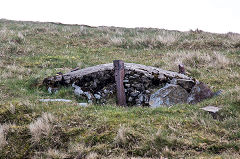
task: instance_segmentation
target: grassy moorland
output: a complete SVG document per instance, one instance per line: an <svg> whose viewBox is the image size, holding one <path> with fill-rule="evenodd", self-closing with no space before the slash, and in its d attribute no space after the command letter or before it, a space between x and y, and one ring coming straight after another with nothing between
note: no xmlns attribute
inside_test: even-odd
<svg viewBox="0 0 240 159"><path fill-rule="evenodd" d="M223 158L240 158L240 49L240 35L235 33L219 34L209 33L199 30L184 32L155 29L137 28L133 29L110 27L94 27L48 23L10 21L1 19L0 24L0 158L73 158L77 157L82 158L164 158L212 158L216 159ZM144 107L131 107L125 108L110 104L104 106L92 105L85 107L78 106L77 102L82 101L74 96L71 88L63 88L56 94L51 95L41 84L42 80L48 76L54 75L58 72L66 72L76 67L83 68L99 64L111 62L116 59L121 59L125 61L160 67L167 70L177 71L177 65L183 62L189 75L206 83L215 91L222 89L223 95L202 102L195 105L181 104L168 108L162 108L152 109ZM209 105L216 106L223 108L219 114L219 118L215 119L209 114L198 108ZM42 103L37 100L44 98L60 98L71 99L75 102L69 103L54 102L50 103Z"/></svg>

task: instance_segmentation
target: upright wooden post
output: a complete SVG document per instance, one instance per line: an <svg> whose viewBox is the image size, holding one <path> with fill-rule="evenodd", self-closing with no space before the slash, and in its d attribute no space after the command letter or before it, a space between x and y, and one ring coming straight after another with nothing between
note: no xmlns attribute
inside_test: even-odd
<svg viewBox="0 0 240 159"><path fill-rule="evenodd" d="M124 75L125 75L124 72L124 62L121 60L114 60L113 62L115 74L115 78L117 91L117 104L122 106L126 106L126 97L123 83Z"/></svg>
<svg viewBox="0 0 240 159"><path fill-rule="evenodd" d="M179 65L179 73L184 74L186 74L185 69L183 64L179 64L178 67Z"/></svg>

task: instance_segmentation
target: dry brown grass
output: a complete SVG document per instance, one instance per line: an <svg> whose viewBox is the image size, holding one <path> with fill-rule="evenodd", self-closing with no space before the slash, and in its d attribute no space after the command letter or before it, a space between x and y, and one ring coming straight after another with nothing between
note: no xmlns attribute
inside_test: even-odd
<svg viewBox="0 0 240 159"><path fill-rule="evenodd" d="M161 41L154 36L154 37L147 35L139 35L131 39L132 43L132 47L135 48L142 48L151 49L161 47Z"/></svg>
<svg viewBox="0 0 240 159"><path fill-rule="evenodd" d="M4 147L7 143L7 141L5 135L6 128L5 125L0 125L0 148Z"/></svg>
<svg viewBox="0 0 240 159"><path fill-rule="evenodd" d="M238 41L240 41L240 34L230 32L226 34L229 39L237 42Z"/></svg>
<svg viewBox="0 0 240 159"><path fill-rule="evenodd" d="M90 152L86 157L86 159L98 159L99 158L98 154L94 152Z"/></svg>
<svg viewBox="0 0 240 159"><path fill-rule="evenodd" d="M56 149L49 149L46 154L47 157L49 158L64 159L70 157L64 152L60 151Z"/></svg>
<svg viewBox="0 0 240 159"><path fill-rule="evenodd" d="M0 149L4 147L4 146L8 144L7 140L6 135L8 132L10 128L15 126L15 124L5 124L1 125L0 123Z"/></svg>
<svg viewBox="0 0 240 159"><path fill-rule="evenodd" d="M129 128L124 127L126 126L120 125L120 127L117 132L117 134L114 140L115 140L116 143L121 144L126 144L127 142L127 135L129 132L130 131Z"/></svg>
<svg viewBox="0 0 240 159"><path fill-rule="evenodd" d="M48 136L50 133L52 129L52 123L51 125L52 121L53 123L54 117L52 114L48 113L43 113L41 117L39 117L35 122L34 120L31 124L30 122L29 128L34 141L38 142L38 140L39 142L42 136Z"/></svg>
<svg viewBox="0 0 240 159"><path fill-rule="evenodd" d="M110 37L110 45L117 46L121 46L125 43L125 39L122 37Z"/></svg>
<svg viewBox="0 0 240 159"><path fill-rule="evenodd" d="M31 74L32 70L28 68L24 67L20 65L15 64L15 62L11 65L4 65L3 61L2 64L0 61L0 67L2 66L4 69L2 73L0 75L0 79L5 79L14 78L23 79L24 76L29 76Z"/></svg>
<svg viewBox="0 0 240 159"><path fill-rule="evenodd" d="M179 40L181 35L180 33L176 32L170 32L165 30L161 30L163 31L159 31L161 32L157 34L159 35L156 35L156 40L159 41L164 44L168 46L172 45L173 44Z"/></svg>
<svg viewBox="0 0 240 159"><path fill-rule="evenodd" d="M13 32L13 34L10 30L9 32L5 33L5 31L2 39L0 39L0 43L2 43L2 45L0 47L1 51L0 53L0 57L4 57L9 56L15 54L22 54L26 52L27 50L22 44L24 43L25 39L22 33L19 32L18 34Z"/></svg>
<svg viewBox="0 0 240 159"><path fill-rule="evenodd" d="M231 60L226 56L220 52L214 51L216 52L211 53L196 51L180 51L178 52L172 53L168 53L163 56L164 60L168 64L168 68L174 70L176 70L176 68L178 65L179 64L183 64L190 69L193 68L213 68L220 69L228 67L234 62Z"/></svg>

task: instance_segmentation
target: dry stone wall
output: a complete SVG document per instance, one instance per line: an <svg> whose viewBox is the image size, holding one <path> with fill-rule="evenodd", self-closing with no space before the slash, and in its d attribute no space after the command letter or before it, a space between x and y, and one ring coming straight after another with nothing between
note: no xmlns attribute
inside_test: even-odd
<svg viewBox="0 0 240 159"><path fill-rule="evenodd" d="M137 64L129 63L125 63L125 76L123 82L124 85L127 103L129 106L136 105L149 106L154 107L163 106L167 106L179 103L187 103L185 102L193 103L198 102L204 99L211 97L213 94L210 89L206 85L202 86L199 82L185 75L180 73L163 70L159 68ZM47 88L56 89L62 85L72 86L74 90L75 95L81 98L86 98L89 103L97 103L104 104L111 97L116 93L116 86L114 76L114 71L113 64L109 63L95 66L83 69L75 70L68 73L50 77L44 79L43 84L47 86ZM207 95L203 95L205 90L209 91ZM197 92L199 87L203 91Z"/></svg>

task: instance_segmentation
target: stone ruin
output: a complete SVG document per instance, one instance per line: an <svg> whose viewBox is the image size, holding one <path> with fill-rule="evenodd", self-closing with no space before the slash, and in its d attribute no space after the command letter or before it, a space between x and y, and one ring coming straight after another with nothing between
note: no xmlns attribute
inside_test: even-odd
<svg viewBox="0 0 240 159"><path fill-rule="evenodd" d="M214 96L214 94L209 87L205 84L183 74L175 72L163 70L159 68L139 64L129 63L124 63L124 77L123 82L125 93L126 98L126 102L128 106L147 106L154 107L165 106L169 106L180 103L188 103L193 104L201 101L204 99ZM95 66L82 69L75 69L70 72L64 74L60 73L58 75L50 77L44 79L43 84L48 88L49 92L55 91L62 86L69 86L73 87L74 94L80 98L84 98L87 99L88 103L92 103L105 104L107 100L116 96L116 84L114 76L114 72L115 72L113 64L109 63L110 64L103 64Z"/></svg>

